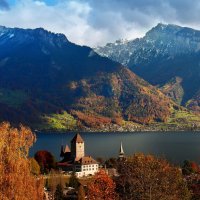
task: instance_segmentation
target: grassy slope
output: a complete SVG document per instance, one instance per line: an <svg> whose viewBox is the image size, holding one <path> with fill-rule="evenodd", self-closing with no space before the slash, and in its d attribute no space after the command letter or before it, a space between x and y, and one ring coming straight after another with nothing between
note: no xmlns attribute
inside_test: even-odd
<svg viewBox="0 0 200 200"><path fill-rule="evenodd" d="M156 123L151 125L152 129L154 127L156 127L156 129L165 130L200 130L200 115L194 113L183 108L184 109L177 110L173 110L171 115L167 122L165 123Z"/></svg>
<svg viewBox="0 0 200 200"><path fill-rule="evenodd" d="M72 116L66 112L64 112L60 114L51 114L42 116L43 120L43 125L42 123L39 127L38 125L38 129L47 130L53 130L63 132L61 131L72 130L76 130L77 128L77 120Z"/></svg>
<svg viewBox="0 0 200 200"><path fill-rule="evenodd" d="M133 130L192 130L199 129L200 125L200 115L193 113L182 107L176 109L173 108L170 116L165 123L161 122L157 123L156 122L148 125L144 125L135 122L127 121L122 118L115 121L112 120L112 123L107 124L112 128L108 129L112 131L113 124L116 125L114 129L119 131L128 130L128 131ZM64 110L62 113L41 114L42 123L33 125L33 127L39 130L48 131L52 131L63 132L69 130L85 130L84 124L86 125L81 119L74 115L73 116ZM0 102L14 108L18 108L29 98L24 92L20 91L16 91L1 89L0 92ZM94 127L90 130L95 131ZM94 114L91 118L94 119ZM98 121L102 120L100 117ZM96 130L99 130L99 126ZM106 124L103 125L106 127Z"/></svg>

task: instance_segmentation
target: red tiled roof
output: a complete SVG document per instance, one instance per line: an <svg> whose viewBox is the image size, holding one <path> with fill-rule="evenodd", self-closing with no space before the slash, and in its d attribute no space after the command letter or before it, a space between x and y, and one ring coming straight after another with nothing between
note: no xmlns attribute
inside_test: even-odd
<svg viewBox="0 0 200 200"><path fill-rule="evenodd" d="M65 162L61 163L63 162L59 162L58 161L57 166L72 166L72 164Z"/></svg>
<svg viewBox="0 0 200 200"><path fill-rule="evenodd" d="M81 158L77 161L75 162L78 164L84 165L91 164L97 164L97 161L95 160L90 156L85 156Z"/></svg>

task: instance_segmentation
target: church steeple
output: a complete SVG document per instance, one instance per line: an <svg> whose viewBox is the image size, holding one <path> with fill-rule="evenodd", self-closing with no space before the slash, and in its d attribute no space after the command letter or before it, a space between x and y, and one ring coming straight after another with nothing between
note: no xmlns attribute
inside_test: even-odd
<svg viewBox="0 0 200 200"><path fill-rule="evenodd" d="M124 158L124 152L122 142L121 143L119 152L119 156L117 157L121 158Z"/></svg>

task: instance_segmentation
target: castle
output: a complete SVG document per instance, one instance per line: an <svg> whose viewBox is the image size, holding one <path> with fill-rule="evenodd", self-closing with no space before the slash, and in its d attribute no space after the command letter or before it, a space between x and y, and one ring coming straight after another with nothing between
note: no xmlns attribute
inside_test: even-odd
<svg viewBox="0 0 200 200"><path fill-rule="evenodd" d="M76 134L74 138L71 141L71 151L67 144L65 148L63 147L65 146L61 146L61 150L60 157L64 158L58 163L58 167L65 171L74 171L77 177L81 177L90 175L94 175L99 169L99 165L96 160L95 160L90 156L86 156L85 153L85 146L84 141L80 135L81 134Z"/></svg>

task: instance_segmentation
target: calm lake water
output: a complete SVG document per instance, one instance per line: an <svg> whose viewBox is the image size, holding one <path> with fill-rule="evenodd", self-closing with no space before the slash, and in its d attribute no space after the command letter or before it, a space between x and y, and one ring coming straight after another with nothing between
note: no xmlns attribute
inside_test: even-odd
<svg viewBox="0 0 200 200"><path fill-rule="evenodd" d="M195 161L200 163L200 133L190 132L171 132L145 133L139 132L141 133L80 133L85 142L85 146L86 154L95 157L93 158L101 157L106 158L113 157L117 157L119 150L121 141L122 141L125 153L125 154L130 155L137 152L149 153L158 156L164 157L170 161L174 163L181 163L186 159ZM70 140L74 137L75 133L69 133L63 134L53 133L49 134L45 133L37 133L37 141L31 149L30 156L33 156L36 151L41 150L47 150L53 153L55 157L59 160L60 148L61 144L67 145L66 144L70 145Z"/></svg>

